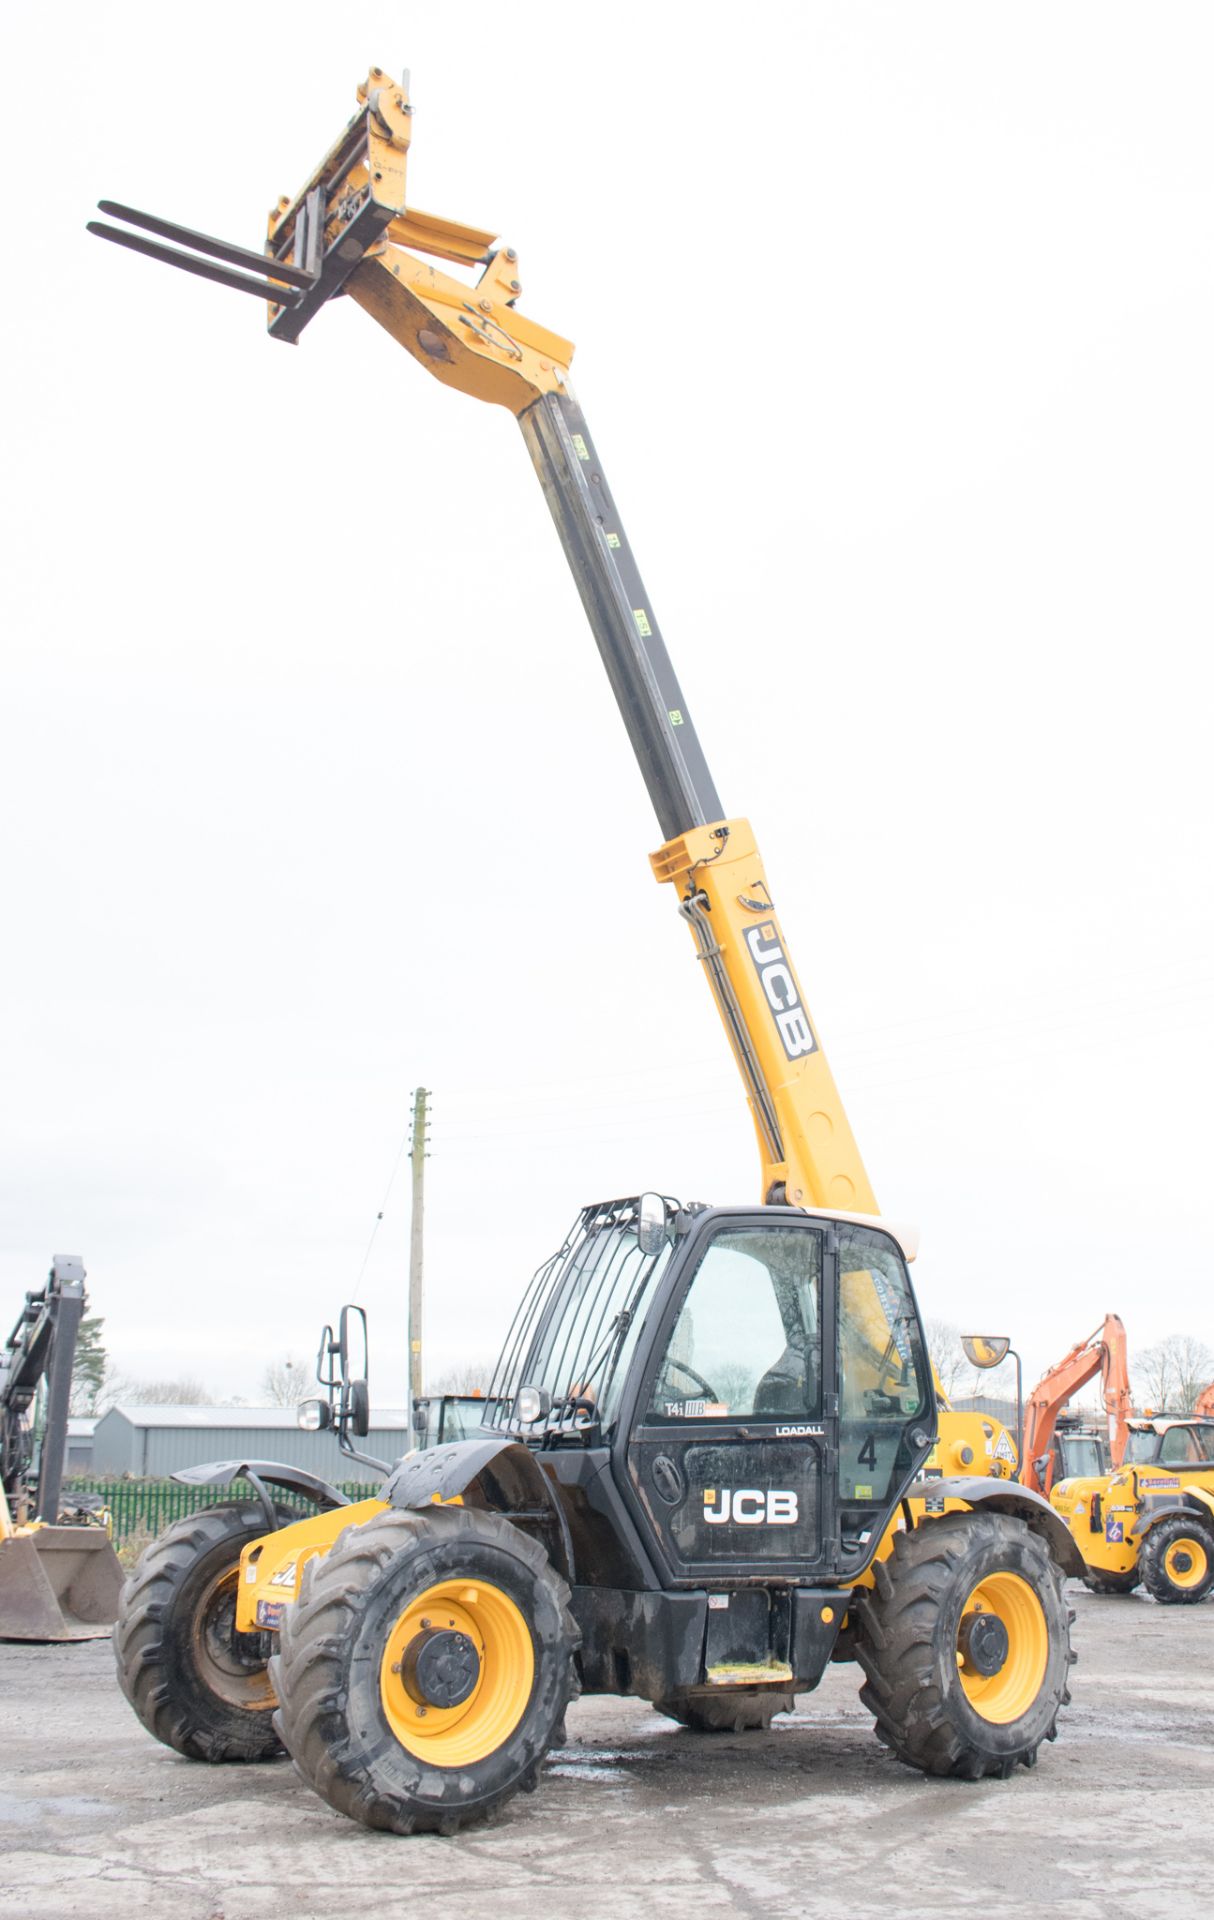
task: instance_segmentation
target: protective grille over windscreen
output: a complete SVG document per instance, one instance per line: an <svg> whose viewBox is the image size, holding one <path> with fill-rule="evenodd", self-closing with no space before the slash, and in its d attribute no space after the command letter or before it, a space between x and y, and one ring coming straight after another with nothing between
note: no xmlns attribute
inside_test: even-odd
<svg viewBox="0 0 1214 1920"><path fill-rule="evenodd" d="M670 1233L657 1254L643 1254L638 1243L638 1199L629 1198L583 1208L559 1251L537 1271L523 1299L494 1372L488 1396L493 1410L486 1424L536 1434L595 1421L606 1427L614 1419L631 1355L671 1247ZM515 1399L523 1385L548 1393L552 1411L529 1427L521 1425ZM678 1203L667 1200L667 1219L672 1222Z"/></svg>

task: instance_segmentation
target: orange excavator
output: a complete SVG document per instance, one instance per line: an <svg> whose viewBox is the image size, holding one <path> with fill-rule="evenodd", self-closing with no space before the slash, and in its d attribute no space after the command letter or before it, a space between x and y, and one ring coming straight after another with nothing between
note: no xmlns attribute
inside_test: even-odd
<svg viewBox="0 0 1214 1920"><path fill-rule="evenodd" d="M1022 1484L1048 1497L1055 1480L1062 1480L1079 1467L1059 1458L1066 1435L1059 1433L1059 1416L1071 1397L1099 1373L1106 1416L1111 1464L1120 1466L1127 1442L1132 1406L1128 1375L1127 1344L1124 1326L1118 1315L1108 1314L1102 1326L1086 1340L1074 1346L1062 1360L1046 1372L1029 1397L1025 1413L1022 1453ZM1214 1398L1214 1386L1206 1391ZM1094 1471L1104 1471L1102 1462Z"/></svg>

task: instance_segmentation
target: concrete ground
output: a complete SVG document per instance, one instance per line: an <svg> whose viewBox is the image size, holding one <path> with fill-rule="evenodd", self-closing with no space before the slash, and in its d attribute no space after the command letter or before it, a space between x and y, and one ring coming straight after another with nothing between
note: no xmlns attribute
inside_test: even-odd
<svg viewBox="0 0 1214 1920"><path fill-rule="evenodd" d="M586 1699L570 1714L570 1745L550 1761L538 1794L517 1797L494 1823L450 1839L375 1835L338 1816L301 1784L288 1762L213 1769L178 1758L145 1735L116 1688L108 1642L54 1648L0 1645L3 1774L0 1778L0 1914L49 1920L147 1916L147 1920L367 1920L424 1913L427 1920L663 1916L883 1916L919 1920L1009 1906L1063 1920L1150 1920L1208 1914L1210 1808L1214 1801L1214 1603L1163 1610L1143 1597L1100 1599L1078 1591L1073 1705L1035 1772L981 1785L927 1780L886 1757L857 1698L856 1669L840 1666L768 1734L700 1736L678 1729L639 1701Z"/></svg>

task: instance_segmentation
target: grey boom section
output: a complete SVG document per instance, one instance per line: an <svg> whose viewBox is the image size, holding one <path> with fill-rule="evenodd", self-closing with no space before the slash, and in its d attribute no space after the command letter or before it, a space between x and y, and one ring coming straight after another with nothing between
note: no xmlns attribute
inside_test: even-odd
<svg viewBox="0 0 1214 1920"><path fill-rule="evenodd" d="M665 840L723 818L723 810L638 569L579 406L568 393L542 396L518 417Z"/></svg>

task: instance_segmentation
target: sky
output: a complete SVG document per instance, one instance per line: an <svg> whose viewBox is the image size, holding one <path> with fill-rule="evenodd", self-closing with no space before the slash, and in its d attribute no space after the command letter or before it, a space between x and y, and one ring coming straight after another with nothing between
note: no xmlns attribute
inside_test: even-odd
<svg viewBox="0 0 1214 1920"><path fill-rule="evenodd" d="M494 1356L522 1286L585 1201L649 1188L728 1204L758 1199L759 1162L735 1069L672 896L649 875L659 834L518 431L508 414L441 388L350 302L333 302L292 349L266 340L257 304L99 243L83 231L97 198L114 197L256 248L270 204L298 187L345 123L369 65L412 69L411 204L499 232L519 252L523 311L578 343L572 371L727 812L752 820L799 974L883 1208L922 1230L915 1280L927 1315L1014 1338L1029 1379L1116 1310L1135 1349L1180 1331L1214 1343L1208 1208L1214 1042L1209 528L1214 507L1214 124L1207 102L1214 24L1207 6L888 4L534 6L524 20L497 5L95 6L66 1L0 16L0 138L15 199L4 269L3 869L0 1311L12 1317L58 1251L82 1253L113 1365L130 1380L194 1375L217 1397L254 1397L268 1362L312 1353L320 1326L351 1296L370 1312L373 1399L399 1405L405 1374L411 1092L433 1089L426 1199L426 1377Z"/></svg>

